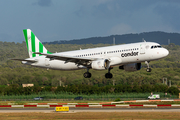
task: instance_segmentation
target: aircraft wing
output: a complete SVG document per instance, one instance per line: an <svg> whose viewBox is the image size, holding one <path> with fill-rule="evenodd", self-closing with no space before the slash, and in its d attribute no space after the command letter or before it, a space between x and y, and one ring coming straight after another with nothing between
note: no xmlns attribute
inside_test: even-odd
<svg viewBox="0 0 180 120"><path fill-rule="evenodd" d="M50 58L50 60L55 60L53 59L65 61L65 63L72 62L76 63L77 64L84 65L88 63L89 61L93 61L98 59L100 58L96 58L82 57L76 57L64 55L53 54L49 54L37 52L34 53L37 54L38 54L46 56L46 58Z"/></svg>

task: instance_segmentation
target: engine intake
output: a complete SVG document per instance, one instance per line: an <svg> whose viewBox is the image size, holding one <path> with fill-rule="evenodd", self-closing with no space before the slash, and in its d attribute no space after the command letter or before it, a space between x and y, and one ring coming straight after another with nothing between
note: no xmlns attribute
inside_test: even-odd
<svg viewBox="0 0 180 120"><path fill-rule="evenodd" d="M110 66L110 61L108 59L104 59L102 60L92 61L91 67L93 68L91 69L101 70L108 69Z"/></svg>

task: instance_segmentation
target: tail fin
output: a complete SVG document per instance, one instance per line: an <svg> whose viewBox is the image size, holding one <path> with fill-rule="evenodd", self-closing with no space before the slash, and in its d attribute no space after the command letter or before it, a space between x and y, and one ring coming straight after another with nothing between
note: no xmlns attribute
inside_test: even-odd
<svg viewBox="0 0 180 120"><path fill-rule="evenodd" d="M41 55L35 54L33 53L35 52L46 53L51 54L43 45L39 40L30 29L24 29L23 31L27 47L29 55L30 58L39 56Z"/></svg>

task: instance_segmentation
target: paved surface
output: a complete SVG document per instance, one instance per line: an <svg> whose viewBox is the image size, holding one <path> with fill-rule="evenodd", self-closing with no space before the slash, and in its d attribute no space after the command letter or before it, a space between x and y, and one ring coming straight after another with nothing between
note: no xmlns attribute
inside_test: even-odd
<svg viewBox="0 0 180 120"><path fill-rule="evenodd" d="M70 108L70 111L68 112L62 112L64 113L68 113L85 112L180 112L180 109L178 108ZM59 112L55 112L54 108L0 108L0 113L19 113L30 112L34 112L51 113L61 113Z"/></svg>

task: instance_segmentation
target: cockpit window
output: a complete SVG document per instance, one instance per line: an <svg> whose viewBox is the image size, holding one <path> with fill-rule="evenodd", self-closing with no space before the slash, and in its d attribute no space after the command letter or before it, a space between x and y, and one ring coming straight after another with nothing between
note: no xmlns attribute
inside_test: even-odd
<svg viewBox="0 0 180 120"><path fill-rule="evenodd" d="M154 45L156 46L151 46L151 49L158 48L163 48L159 45Z"/></svg>

